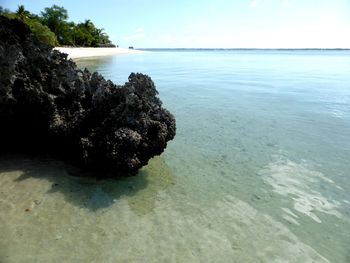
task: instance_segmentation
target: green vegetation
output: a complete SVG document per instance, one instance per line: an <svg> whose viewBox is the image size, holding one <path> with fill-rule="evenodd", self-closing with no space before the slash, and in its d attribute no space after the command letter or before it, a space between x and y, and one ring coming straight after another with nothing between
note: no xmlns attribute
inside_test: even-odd
<svg viewBox="0 0 350 263"><path fill-rule="evenodd" d="M54 4L52 7L46 8L38 15L33 14L26 10L24 6L21 4L15 12L10 12L10 10L0 7L0 15L4 15L10 18L16 18L21 20L27 24L38 39L53 46L63 45L91 47L106 46L113 46L108 36L104 31L104 29L100 29L95 26L91 20L86 20L82 23L74 24L76 23L68 21L68 14L67 10Z"/></svg>

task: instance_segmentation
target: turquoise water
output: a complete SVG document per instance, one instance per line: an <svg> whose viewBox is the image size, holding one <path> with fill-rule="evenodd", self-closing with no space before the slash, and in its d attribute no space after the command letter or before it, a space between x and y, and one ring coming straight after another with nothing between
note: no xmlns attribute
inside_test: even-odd
<svg viewBox="0 0 350 263"><path fill-rule="evenodd" d="M78 66L95 70L118 84L125 83L130 72L141 72L152 76L165 107L175 115L177 122L177 134L164 153L150 162L137 177L115 181L111 180L97 183L69 177L69 169L63 164L46 160L21 159L21 166L17 167L11 158L0 160L2 178L0 204L2 211L11 211L10 218L0 229L8 238L3 240L1 253L8 262L23 262L15 260L31 255L32 262L59 261L62 251L67 262L142 262L350 262L350 51L335 51L183 50L164 50L131 55L78 60ZM28 204L17 214L11 204L26 202L17 196L26 188ZM42 221L41 227L37 226L34 219L28 220L33 214ZM23 212L27 206L32 209L28 212Z"/></svg>

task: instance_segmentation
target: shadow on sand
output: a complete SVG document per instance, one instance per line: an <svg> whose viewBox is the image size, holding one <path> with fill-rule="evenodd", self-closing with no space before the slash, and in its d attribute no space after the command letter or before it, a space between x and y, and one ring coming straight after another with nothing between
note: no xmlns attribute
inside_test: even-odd
<svg viewBox="0 0 350 263"><path fill-rule="evenodd" d="M62 193L66 201L80 208L84 208L94 212L111 207L115 203L123 199L127 200L130 207L137 215L144 215L152 211L159 194L159 192L175 184L169 168L162 157L156 157L150 160L148 165L142 168L139 172L137 176L114 179L97 180L92 178L86 178L74 176L80 170L63 162L47 158L38 158L19 156L2 156L0 159L0 179L4 176L12 176L11 181L19 187L23 183L29 182L35 178L35 184L39 184L43 183L48 189L45 194L49 199L51 194ZM33 191L36 191L36 187L32 187Z"/></svg>

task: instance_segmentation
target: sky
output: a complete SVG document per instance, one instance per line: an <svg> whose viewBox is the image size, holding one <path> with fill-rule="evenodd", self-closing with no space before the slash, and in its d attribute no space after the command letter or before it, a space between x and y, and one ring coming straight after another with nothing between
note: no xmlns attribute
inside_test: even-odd
<svg viewBox="0 0 350 263"><path fill-rule="evenodd" d="M13 11L22 3L29 12L38 14L45 8L55 4L68 10L69 20L80 23L86 19L92 20L97 27L103 28L113 42L121 47L133 46L137 48L350 48L350 0L98 0L87 0L83 1L67 0L52 1L48 0L0 0L0 5Z"/></svg>

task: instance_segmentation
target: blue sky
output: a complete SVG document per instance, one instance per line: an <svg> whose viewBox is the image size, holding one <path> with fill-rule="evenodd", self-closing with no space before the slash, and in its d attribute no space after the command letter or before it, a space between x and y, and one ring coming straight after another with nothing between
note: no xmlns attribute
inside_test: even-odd
<svg viewBox="0 0 350 263"><path fill-rule="evenodd" d="M22 3L30 12L37 13L54 4L65 7L68 11L69 19L77 23L90 18L96 26L104 28L113 42L123 47L131 46L142 48L164 48L168 47L199 48L337 48L350 48L350 0L186 0L102 0L98 1L87 0L83 1L67 0L54 1L48 0L1 0L1 5L13 11Z"/></svg>

